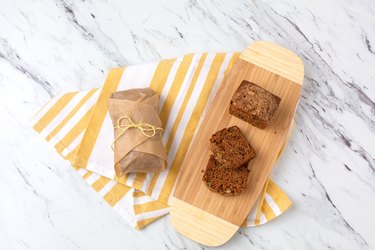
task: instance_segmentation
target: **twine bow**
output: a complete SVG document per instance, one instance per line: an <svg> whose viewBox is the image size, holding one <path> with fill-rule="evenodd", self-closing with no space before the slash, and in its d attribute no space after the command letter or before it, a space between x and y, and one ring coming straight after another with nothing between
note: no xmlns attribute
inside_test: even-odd
<svg viewBox="0 0 375 250"><path fill-rule="evenodd" d="M142 134L147 137L153 137L158 131L162 132L164 130L160 127L159 127L146 123L141 123L137 124L132 121L130 117L126 116L122 116L117 120L116 124L115 129L120 129L121 133L117 136L111 146L112 150L114 150L114 145L128 129L132 128L136 128L140 130L141 130ZM126 124L121 124L121 121L125 120L126 118L130 124L124 125Z"/></svg>

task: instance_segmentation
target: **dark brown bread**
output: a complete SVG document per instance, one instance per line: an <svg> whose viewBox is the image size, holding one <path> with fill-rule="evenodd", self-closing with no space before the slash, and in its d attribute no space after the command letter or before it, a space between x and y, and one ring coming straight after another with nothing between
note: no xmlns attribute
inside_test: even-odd
<svg viewBox="0 0 375 250"><path fill-rule="evenodd" d="M238 169L231 169L225 168L219 164L216 160L212 154L210 157L203 176L203 181L209 190L220 194L226 196L230 196L237 195L241 193L245 190L247 186L247 182L249 171L247 168L247 163L243 165Z"/></svg>
<svg viewBox="0 0 375 250"><path fill-rule="evenodd" d="M211 149L213 153L216 160L222 165L227 168L236 169L240 167L244 164L248 162L255 157L255 152L247 140L242 133L240 129L236 125L228 128L223 129L213 134L210 140L211 144Z"/></svg>
<svg viewBox="0 0 375 250"><path fill-rule="evenodd" d="M268 125L272 117L279 105L281 98L275 95L274 95L261 87L255 84L248 81L243 81L233 96L230 104L229 113L251 124L256 127L263 129Z"/></svg>

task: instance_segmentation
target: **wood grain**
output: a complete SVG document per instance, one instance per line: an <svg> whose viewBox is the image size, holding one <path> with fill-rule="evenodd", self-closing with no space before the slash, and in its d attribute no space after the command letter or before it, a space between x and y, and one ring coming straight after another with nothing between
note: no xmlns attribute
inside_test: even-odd
<svg viewBox="0 0 375 250"><path fill-rule="evenodd" d="M232 224L209 213L203 210L193 206L187 203L176 198L174 198L173 203L171 207L171 212L173 215L171 218L171 222L179 232L185 236L203 244L211 246L218 246L223 244L232 237L234 233L238 230L238 226ZM201 225L203 224L205 225L201 227L197 227L197 225Z"/></svg>
<svg viewBox="0 0 375 250"><path fill-rule="evenodd" d="M276 159L286 140L298 101L303 80L303 63L295 54L285 49L269 42L256 42L243 52L236 64L225 78L209 108L200 128L197 133L183 164L172 203L171 214L172 222L178 230L187 225L183 220L179 220L175 216L178 212L179 204L185 203L195 208L190 213L200 214L200 210L212 215L211 220L216 217L218 223L223 221L239 228L255 203L265 182L269 177ZM257 155L249 164L250 173L248 180L248 186L244 193L231 197L224 197L208 190L202 181L203 173L211 153L209 149L209 139L214 132L233 125L237 125L254 148ZM230 100L240 84L244 80L249 80L282 98L279 107L267 128L262 130L251 125L229 114L229 106ZM207 235L212 235L206 220L196 220L195 224L190 223L187 230L194 232L199 231L199 239L201 243L206 244L210 242L202 242L202 228L207 228ZM223 243L230 239L219 235L217 242ZM189 238L197 240L193 233Z"/></svg>
<svg viewBox="0 0 375 250"><path fill-rule="evenodd" d="M260 42L255 42L250 46L241 54L240 59L251 63L269 71L279 75L294 82L302 85L303 81L304 73L304 69L302 60L292 52L282 47L278 46L269 42L262 41Z"/></svg>

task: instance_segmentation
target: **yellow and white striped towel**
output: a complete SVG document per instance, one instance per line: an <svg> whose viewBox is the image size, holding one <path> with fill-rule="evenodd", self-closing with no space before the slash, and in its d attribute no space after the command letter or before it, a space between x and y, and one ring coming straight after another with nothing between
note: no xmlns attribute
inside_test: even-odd
<svg viewBox="0 0 375 250"><path fill-rule="evenodd" d="M224 76L230 69L238 58L240 53L197 53L146 64L111 69L102 88L83 91L57 96L50 100L33 119L33 128L55 147L58 153L70 162L73 167L88 183L101 196L127 221L137 228L141 228L169 212L168 204L173 193L177 177L191 141L199 126L200 119L204 117L206 108L210 103L218 88ZM125 177L117 178L114 171L114 161L111 146L114 139L112 123L107 108L107 102L111 93L120 90L150 87L160 94L160 116L164 127L163 140L168 156L168 166L166 170L159 174L150 173L146 174L131 174ZM271 220L285 211L291 206L291 202L285 194L276 184L269 180L264 187L264 191L258 200L256 205L243 226L255 226Z"/></svg>

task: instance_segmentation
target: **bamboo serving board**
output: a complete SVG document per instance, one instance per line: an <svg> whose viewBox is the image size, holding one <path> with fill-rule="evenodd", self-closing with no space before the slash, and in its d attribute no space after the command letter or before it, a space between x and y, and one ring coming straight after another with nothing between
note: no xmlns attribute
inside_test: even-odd
<svg viewBox="0 0 375 250"><path fill-rule="evenodd" d="M304 68L302 60L289 50L269 42L260 41L252 44L242 53L228 75L224 79L215 96L185 158L171 205L171 222L180 233L191 239L208 246L218 246L223 244L232 237L246 218L257 200L266 181L269 177L278 155L288 137L288 133L292 122L299 98L304 76ZM250 170L247 189L241 195L230 197L225 197L208 190L202 180L203 173L211 153L209 149L209 140L212 134L221 129L233 125L237 125L256 151L256 156L249 164ZM280 104L270 123L266 129L259 129L229 114L229 106L231 98L243 80L248 80L255 83L281 98Z"/></svg>

